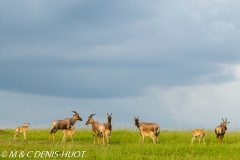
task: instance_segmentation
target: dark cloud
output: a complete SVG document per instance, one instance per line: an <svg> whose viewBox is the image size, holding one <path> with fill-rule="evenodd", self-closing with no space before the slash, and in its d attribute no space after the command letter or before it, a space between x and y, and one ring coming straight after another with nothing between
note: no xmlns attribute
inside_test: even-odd
<svg viewBox="0 0 240 160"><path fill-rule="evenodd" d="M0 89L10 91L53 96L60 97L85 98L107 98L135 96L141 94L146 87L153 86L166 87L195 85L213 83L219 83L234 80L234 75L231 71L226 73L221 65L226 64L233 65L239 63L239 27L239 21L232 17L232 6L236 12L236 4L229 5L219 4L215 7L211 5L201 4L198 7L195 3L174 5L170 2L152 2L146 5L141 2L132 2L124 1L120 2L106 1L97 2L89 1L84 2L74 1L68 3L52 1L48 3L44 1L38 2L27 2L19 4L15 2L1 2L0 21L1 42L0 57Z"/></svg>

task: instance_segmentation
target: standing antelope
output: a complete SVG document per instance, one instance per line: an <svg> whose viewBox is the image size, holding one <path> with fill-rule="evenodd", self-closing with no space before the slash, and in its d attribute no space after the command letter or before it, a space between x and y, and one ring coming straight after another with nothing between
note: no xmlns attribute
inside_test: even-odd
<svg viewBox="0 0 240 160"><path fill-rule="evenodd" d="M154 144L156 144L156 137L153 131L149 130L145 130L143 126L141 126L139 127L141 138L140 136L140 141L142 138L142 144L144 141L144 137L146 136L150 136L152 139Z"/></svg>
<svg viewBox="0 0 240 160"><path fill-rule="evenodd" d="M73 137L75 130L75 126L72 126L70 130L63 130L63 135L62 142L64 143L66 140L66 136L69 135L70 135L70 137L73 143Z"/></svg>
<svg viewBox="0 0 240 160"><path fill-rule="evenodd" d="M17 135L20 131L21 134L23 131L24 138L26 141L26 132L28 129L28 125L31 123L25 123L24 122L25 126L20 126L15 129L15 131L14 140L15 140Z"/></svg>
<svg viewBox="0 0 240 160"><path fill-rule="evenodd" d="M140 138L139 142L140 142L142 138L142 142L144 142L144 136L149 136L153 139L153 143L159 142L158 141L158 137L160 133L160 128L158 124L154 123L147 123L143 122L139 123L139 119L140 121L139 117L135 118L137 117L134 117L135 125L136 126L139 128L140 132Z"/></svg>
<svg viewBox="0 0 240 160"><path fill-rule="evenodd" d="M110 143L110 137L111 131L109 129L105 129L104 132L104 137L106 138L107 144L108 146Z"/></svg>
<svg viewBox="0 0 240 160"><path fill-rule="evenodd" d="M56 120L52 122L52 129L50 133L49 140L51 139L51 136L54 142L55 132L56 134L57 130L61 130L65 129L70 130L71 128L71 126L73 126L77 120L82 121L82 119L76 111L72 111L74 114L72 118L66 118L63 120Z"/></svg>
<svg viewBox="0 0 240 160"><path fill-rule="evenodd" d="M108 120L108 122L107 123L103 123L103 124L105 127L105 128L110 130L111 131L112 130L111 119L115 117L112 116L112 112L109 116L108 112L106 117Z"/></svg>
<svg viewBox="0 0 240 160"><path fill-rule="evenodd" d="M221 145L222 143L222 141L224 137L224 135L227 129L227 124L231 123L229 121L228 123L226 117L224 122L224 120L222 117L223 122L218 126L215 128L215 132L218 139L218 141Z"/></svg>
<svg viewBox="0 0 240 160"><path fill-rule="evenodd" d="M103 123L103 125L104 125L106 130L104 136L106 137L108 145L109 143L110 145L110 136L112 128L111 122L112 118L115 118L112 116L112 112L109 116L108 112L106 117L108 120L108 122L107 123ZM108 130L110 131L107 131Z"/></svg>
<svg viewBox="0 0 240 160"><path fill-rule="evenodd" d="M93 121L95 120L91 117L95 115L96 114L91 114L88 118L88 122L87 120L86 125L90 124L92 125L92 129L94 136L94 145L95 143L95 137L97 134L98 138L98 144L99 144L101 145L103 141L103 146L104 144L104 136L105 126L97 121Z"/></svg>
<svg viewBox="0 0 240 160"><path fill-rule="evenodd" d="M197 136L199 139L199 145L200 143L200 139L201 137L205 146L205 139L204 141L205 132L203 130L199 129L196 129L192 131L193 136L192 140L192 144L191 142L192 145L194 140Z"/></svg>

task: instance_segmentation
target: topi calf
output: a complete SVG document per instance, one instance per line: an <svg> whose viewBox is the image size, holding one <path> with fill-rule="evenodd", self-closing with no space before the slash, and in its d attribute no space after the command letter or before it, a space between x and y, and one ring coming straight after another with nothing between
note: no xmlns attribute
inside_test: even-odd
<svg viewBox="0 0 240 160"><path fill-rule="evenodd" d="M17 134L20 133L18 132L23 133L25 141L26 139L26 132L28 129L28 125L31 123L25 123L24 122L25 126L20 126L15 129L15 132L14 139L15 141Z"/></svg>

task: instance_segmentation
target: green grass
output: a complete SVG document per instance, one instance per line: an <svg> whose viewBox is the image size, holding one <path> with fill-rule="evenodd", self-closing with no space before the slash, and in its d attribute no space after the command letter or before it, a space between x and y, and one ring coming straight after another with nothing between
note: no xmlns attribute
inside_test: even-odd
<svg viewBox="0 0 240 160"><path fill-rule="evenodd" d="M55 136L56 142L48 141L50 129L29 129L27 132L27 140L25 141L22 134L18 134L17 139L13 141L14 129L7 129L0 132L0 159L44 159L91 159L89 160L98 159L110 159L108 160L117 159L131 159L135 160L156 159L175 159L179 160L184 159L210 159L208 160L217 159L240 159L240 132L236 131L226 132L222 146L218 144L215 134L212 130L207 130L205 139L206 143L206 146L203 145L202 140L200 146L198 143L198 139L195 139L193 146L191 146L191 137L192 139L191 131L187 130L165 131L161 131L158 144L154 145L148 136L148 144L145 138L145 143L139 143L139 131L130 129L116 129L112 131L111 138L111 144L108 146L93 145L93 134L89 129L76 130L73 144L68 136L65 144L61 143L62 135L62 131L58 131ZM72 155L72 153L75 153L75 157L67 157ZM7 153L7 157L2 157L5 152ZM50 156L46 155L45 151L49 152ZM62 153L67 153L68 151L70 155L65 155ZM27 153L29 153L30 158L27 157ZM43 158L39 157L41 152ZM83 156L83 151L86 151Z"/></svg>

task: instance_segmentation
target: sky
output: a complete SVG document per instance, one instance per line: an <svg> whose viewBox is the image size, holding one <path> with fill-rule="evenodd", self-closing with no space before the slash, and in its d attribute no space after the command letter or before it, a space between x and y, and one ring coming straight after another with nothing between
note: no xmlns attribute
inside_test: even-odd
<svg viewBox="0 0 240 160"><path fill-rule="evenodd" d="M94 120L101 122L107 122L106 114L111 112L114 117L112 121L113 128L135 128L133 118L139 116L140 121L158 123L162 130L175 129L192 129L196 128L213 129L222 122L222 118L229 120L228 129L233 130L240 130L240 53L240 23L238 15L240 15L240 0L151 0L147 2L142 0L122 1L104 0L100 1L86 0L74 0L70 1L58 0L47 1L45 0L37 1L26 0L22 1L12 0L7 1L1 0L0 5L0 111L1 115L0 128L21 126L24 122L30 122L30 127L50 127L53 120L73 117L72 111L77 111L83 120L76 122L76 128L92 128L85 125L89 115L95 113Z"/></svg>

